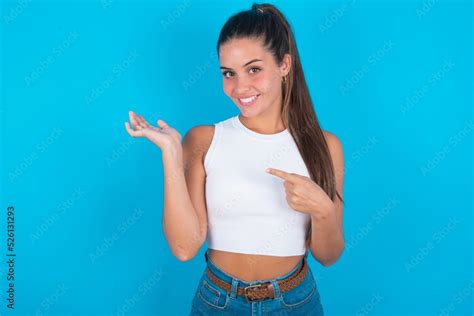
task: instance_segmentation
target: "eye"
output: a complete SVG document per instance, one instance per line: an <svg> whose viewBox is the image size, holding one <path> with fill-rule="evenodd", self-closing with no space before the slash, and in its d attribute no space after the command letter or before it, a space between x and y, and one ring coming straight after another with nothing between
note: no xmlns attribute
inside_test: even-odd
<svg viewBox="0 0 474 316"><path fill-rule="evenodd" d="M226 78L230 78L226 75L233 72L229 71L224 71L223 73L222 71L222 75Z"/></svg>
<svg viewBox="0 0 474 316"><path fill-rule="evenodd" d="M259 72L261 69L257 67L251 67L250 70L253 70L254 69L258 71L254 72L253 73Z"/></svg>

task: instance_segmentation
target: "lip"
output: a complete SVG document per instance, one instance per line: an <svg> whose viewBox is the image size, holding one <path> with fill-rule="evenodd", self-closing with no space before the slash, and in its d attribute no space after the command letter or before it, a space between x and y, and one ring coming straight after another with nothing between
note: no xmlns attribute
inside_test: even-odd
<svg viewBox="0 0 474 316"><path fill-rule="evenodd" d="M258 99L260 95L261 94L257 94L255 95L251 95L247 97L237 98L239 102L240 105L245 106L250 106L254 104L255 104ZM240 99L243 99L248 98L253 96L257 96L256 97L253 101L246 103L241 102Z"/></svg>

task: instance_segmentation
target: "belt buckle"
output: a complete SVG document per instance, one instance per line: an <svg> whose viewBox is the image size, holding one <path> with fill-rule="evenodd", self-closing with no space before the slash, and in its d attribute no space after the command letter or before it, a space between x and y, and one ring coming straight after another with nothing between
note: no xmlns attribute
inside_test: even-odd
<svg viewBox="0 0 474 316"><path fill-rule="evenodd" d="M244 288L244 295L246 298L248 303L256 301L260 301L264 299L266 298L255 299L249 298L248 293L249 295L249 289L251 290L256 288L260 288L264 286L263 285L262 283L259 284L251 285Z"/></svg>

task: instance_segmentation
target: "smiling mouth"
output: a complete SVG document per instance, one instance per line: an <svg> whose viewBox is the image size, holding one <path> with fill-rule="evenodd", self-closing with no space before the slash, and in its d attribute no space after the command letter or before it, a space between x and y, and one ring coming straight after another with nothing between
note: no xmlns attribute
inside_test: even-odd
<svg viewBox="0 0 474 316"><path fill-rule="evenodd" d="M246 98L238 98L239 101L241 105L246 106L252 105L255 104L256 101L260 95L261 94L257 94Z"/></svg>

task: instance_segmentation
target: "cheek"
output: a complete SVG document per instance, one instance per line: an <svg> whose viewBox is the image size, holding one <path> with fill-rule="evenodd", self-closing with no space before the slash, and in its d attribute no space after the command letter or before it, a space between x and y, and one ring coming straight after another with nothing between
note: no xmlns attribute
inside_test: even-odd
<svg viewBox="0 0 474 316"><path fill-rule="evenodd" d="M231 81L229 80L223 79L222 84L223 90L226 95L231 96L233 88L233 85Z"/></svg>
<svg viewBox="0 0 474 316"><path fill-rule="evenodd" d="M271 92L275 84L274 79L272 76L266 75L262 75L257 77L256 77L254 81L254 85L263 93L266 93Z"/></svg>
<svg viewBox="0 0 474 316"><path fill-rule="evenodd" d="M264 92L266 92L268 89L269 85L268 78L267 78L263 76L256 76L258 77L254 77L252 81L254 87L256 87L259 91Z"/></svg>

